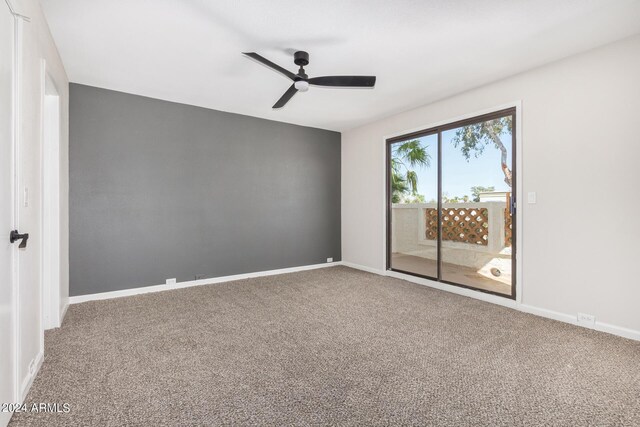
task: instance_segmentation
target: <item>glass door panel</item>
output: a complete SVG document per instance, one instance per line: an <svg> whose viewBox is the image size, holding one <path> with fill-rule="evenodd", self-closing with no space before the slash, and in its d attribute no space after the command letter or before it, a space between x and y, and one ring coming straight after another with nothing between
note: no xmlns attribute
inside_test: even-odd
<svg viewBox="0 0 640 427"><path fill-rule="evenodd" d="M388 267L394 270L432 278L438 278L437 202L438 198L438 138L437 133L393 142L388 145L389 171L388 175L390 202L390 214L389 233L390 247L388 251Z"/></svg>
<svg viewBox="0 0 640 427"><path fill-rule="evenodd" d="M512 296L512 231L511 202L513 191L513 114L445 130L441 133L441 201L442 205L441 216L442 223L441 248L441 280L508 296Z"/></svg>

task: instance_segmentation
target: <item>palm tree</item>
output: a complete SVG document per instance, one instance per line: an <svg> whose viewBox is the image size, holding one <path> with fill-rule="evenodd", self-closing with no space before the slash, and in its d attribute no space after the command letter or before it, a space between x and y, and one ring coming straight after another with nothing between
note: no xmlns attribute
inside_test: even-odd
<svg viewBox="0 0 640 427"><path fill-rule="evenodd" d="M418 167L429 167L431 158L427 151L428 146L423 146L419 140L409 140L392 147L391 164L391 173L392 203L398 203L402 200L403 196L410 194L414 196L417 195L418 183L418 174L412 169Z"/></svg>

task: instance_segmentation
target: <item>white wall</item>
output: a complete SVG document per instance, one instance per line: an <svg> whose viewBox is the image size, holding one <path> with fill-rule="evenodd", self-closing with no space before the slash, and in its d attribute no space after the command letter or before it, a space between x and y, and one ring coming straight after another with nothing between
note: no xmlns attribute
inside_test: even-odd
<svg viewBox="0 0 640 427"><path fill-rule="evenodd" d="M344 261L377 270L385 269L383 242L384 218L384 137L520 100L522 104L522 170L518 171L525 193L537 191L537 204L525 204L521 195L519 205L523 215L522 250L522 304L574 316L579 312L593 314L599 322L640 332L640 275L637 268L640 238L640 229L635 219L640 211L640 131L640 35L452 97L342 133L342 252Z"/></svg>
<svg viewBox="0 0 640 427"><path fill-rule="evenodd" d="M47 70L59 91L61 101L60 192L60 230L61 238L60 257L61 293L68 301L68 80L67 76L39 4L37 0L12 1L16 11L31 18L30 22L22 22L22 54L19 97L21 121L18 141L21 160L19 165L22 169L19 181L20 188L29 187L29 207L21 205L19 215L20 229L30 233L27 250L20 254L19 313L20 321L19 344L19 377L24 393L33 377L29 370L29 364L33 361L37 362L42 355L43 348L40 274L41 264L42 182L41 166L42 152L42 137L43 85L42 58L46 61Z"/></svg>

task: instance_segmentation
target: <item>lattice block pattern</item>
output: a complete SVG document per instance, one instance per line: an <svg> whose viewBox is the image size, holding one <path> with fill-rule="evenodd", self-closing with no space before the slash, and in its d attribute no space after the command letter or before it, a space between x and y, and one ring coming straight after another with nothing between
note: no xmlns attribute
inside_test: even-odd
<svg viewBox="0 0 640 427"><path fill-rule="evenodd" d="M427 240L437 240L438 232L438 227L437 222L438 220L437 209L431 208L426 208L425 211L426 230L425 232Z"/></svg>
<svg viewBox="0 0 640 427"><path fill-rule="evenodd" d="M511 212L509 208L506 208L504 213L505 217L505 246L509 248L512 244L512 217Z"/></svg>
<svg viewBox="0 0 640 427"><path fill-rule="evenodd" d="M444 208L442 215L442 224L443 240L481 245L484 246L488 245L488 209L484 208ZM438 228L437 221L437 209L431 208L426 208L425 213L426 228L425 237L429 240L436 240Z"/></svg>

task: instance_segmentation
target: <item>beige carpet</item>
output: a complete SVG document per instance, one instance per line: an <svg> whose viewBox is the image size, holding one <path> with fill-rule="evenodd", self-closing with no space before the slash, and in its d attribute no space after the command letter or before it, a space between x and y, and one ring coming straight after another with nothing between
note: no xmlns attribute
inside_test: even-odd
<svg viewBox="0 0 640 427"><path fill-rule="evenodd" d="M498 306L405 282L341 267L317 270L75 305L70 308L62 328L46 333L46 360L28 396L28 402L69 403L72 411L68 414L16 413L11 425L74 426L255 425L349 425L624 426L640 426L640 343L510 310Z"/></svg>

